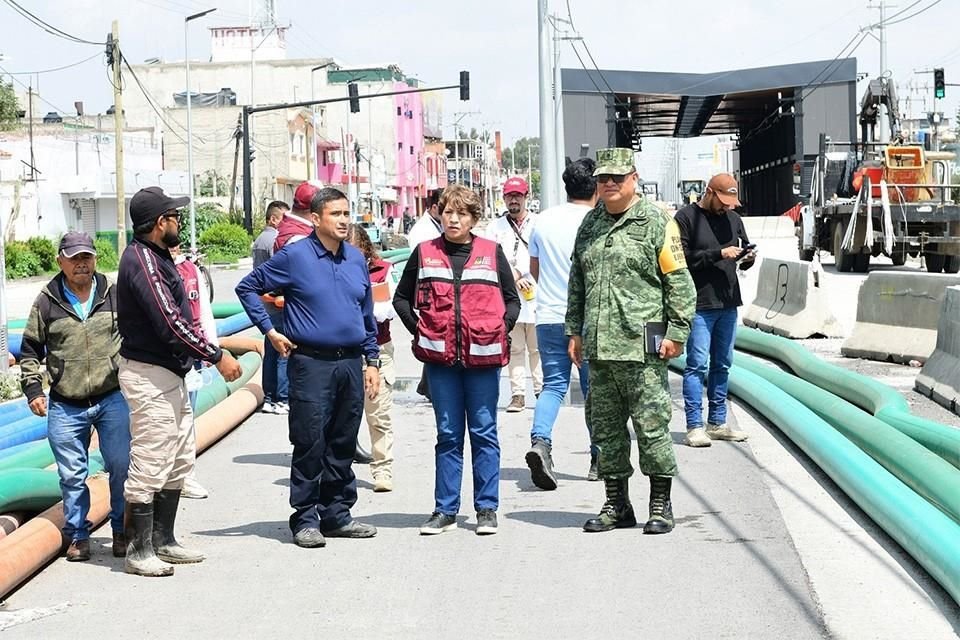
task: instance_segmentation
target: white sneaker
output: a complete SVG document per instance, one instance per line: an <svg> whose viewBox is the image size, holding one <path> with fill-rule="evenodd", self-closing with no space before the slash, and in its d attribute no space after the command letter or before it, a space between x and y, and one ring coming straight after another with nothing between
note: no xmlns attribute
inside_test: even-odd
<svg viewBox="0 0 960 640"><path fill-rule="evenodd" d="M718 440L738 442L744 441L748 439L748 434L742 431L732 429L725 424L718 425L708 424L706 431L706 435L712 440Z"/></svg>
<svg viewBox="0 0 960 640"><path fill-rule="evenodd" d="M286 402L282 402L274 404L275 413L279 415L289 415L289 406Z"/></svg>
<svg viewBox="0 0 960 640"><path fill-rule="evenodd" d="M276 414L278 413L277 409L277 405L271 402L264 402L261 411L267 414Z"/></svg>
<svg viewBox="0 0 960 640"><path fill-rule="evenodd" d="M697 448L706 447L710 447L712 443L710 438L703 427L689 429L686 434L684 443L688 446Z"/></svg>
<svg viewBox="0 0 960 640"><path fill-rule="evenodd" d="M209 495L208 491L192 477L188 477L184 480L184 484L181 491L181 497L191 499L206 499Z"/></svg>

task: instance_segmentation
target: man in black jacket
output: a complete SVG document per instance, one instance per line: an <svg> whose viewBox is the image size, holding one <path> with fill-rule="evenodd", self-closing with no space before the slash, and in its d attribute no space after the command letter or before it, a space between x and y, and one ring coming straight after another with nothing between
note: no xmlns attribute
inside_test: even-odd
<svg viewBox="0 0 960 640"><path fill-rule="evenodd" d="M172 564L201 562L205 556L178 545L173 531L183 480L193 468L196 451L192 412L184 378L197 358L214 363L227 382L237 379L242 374L238 361L195 331L187 295L168 248L179 245L180 208L189 203L189 198L170 198L158 187L147 187L133 196L129 206L135 237L121 257L118 278L118 321L122 341L119 382L130 407L131 452L129 470L125 488L128 545L125 566L127 573L148 576L172 575Z"/></svg>
<svg viewBox="0 0 960 640"><path fill-rule="evenodd" d="M687 431L685 442L690 447L709 447L714 440L742 441L747 439L747 433L726 426L728 373L732 361L738 308L742 303L737 271L753 265L755 257L741 219L734 209L740 206L737 182L730 174L718 174L711 179L701 200L688 205L677 212L675 219L679 227L685 258L697 288L697 306L691 334L686 345L686 365L683 376L683 391ZM708 418L705 429L702 414L703 387L705 378L707 382Z"/></svg>
<svg viewBox="0 0 960 640"><path fill-rule="evenodd" d="M47 416L48 440L56 461L63 501L64 518L63 535L69 543L65 558L72 562L89 560L91 523L87 519L90 506L90 494L86 482L89 472L89 450L92 428L96 429L105 470L109 473L110 501L110 519L113 531L113 556L124 557L127 546L123 531L124 515L124 484L128 473L130 442L128 405L120 390L117 374L117 365L120 340L117 324L117 289L103 274L96 272L96 253L92 239L86 233L70 232L62 237L57 258L61 271L43 289L33 304L23 335L21 354L21 384L31 411L39 417ZM51 381L49 405L42 388L44 374L40 364L44 357Z"/></svg>

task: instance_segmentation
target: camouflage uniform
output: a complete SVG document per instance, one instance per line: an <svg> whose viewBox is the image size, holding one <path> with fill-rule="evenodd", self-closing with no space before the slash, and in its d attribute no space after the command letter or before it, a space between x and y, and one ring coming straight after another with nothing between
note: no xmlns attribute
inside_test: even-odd
<svg viewBox="0 0 960 640"><path fill-rule="evenodd" d="M668 428L671 412L666 361L644 352L644 324L649 321L667 321L666 339L684 344L689 336L695 311L696 291L685 261L678 228L672 217L642 199L620 215L609 214L601 203L587 215L578 231L569 282L565 329L568 336L583 335L583 357L590 362L590 420L593 427L593 440L599 451L599 476L605 479L626 479L632 475L628 418L632 418L640 453L640 471L647 476L675 476L678 469ZM630 150L612 149L598 151L599 174L605 165L634 162Z"/></svg>

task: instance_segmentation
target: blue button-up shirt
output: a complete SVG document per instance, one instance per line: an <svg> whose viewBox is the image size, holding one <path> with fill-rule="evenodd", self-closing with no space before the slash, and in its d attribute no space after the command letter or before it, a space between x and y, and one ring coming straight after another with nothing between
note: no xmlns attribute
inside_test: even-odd
<svg viewBox="0 0 960 640"><path fill-rule="evenodd" d="M269 260L244 277L235 289L238 299L255 325L265 334L274 327L259 295L282 289L284 297L283 315L285 334L294 344L321 349L352 348L361 347L366 358L378 358L377 327L373 312L372 291L366 262L359 250L344 241L335 255L326 249L314 233L301 241L287 245Z"/></svg>

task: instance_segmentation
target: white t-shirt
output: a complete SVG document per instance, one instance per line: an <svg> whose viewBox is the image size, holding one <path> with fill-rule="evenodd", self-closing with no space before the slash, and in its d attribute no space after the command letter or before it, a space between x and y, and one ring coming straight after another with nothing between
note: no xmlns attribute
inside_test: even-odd
<svg viewBox="0 0 960 640"><path fill-rule="evenodd" d="M409 249L412 249L422 242L435 239L442 235L442 228L439 222L435 221L428 213L424 213L410 229L407 235Z"/></svg>
<svg viewBox="0 0 960 640"><path fill-rule="evenodd" d="M486 237L495 241L501 246L510 265L520 273L521 277L525 277L532 281L529 276L530 270L530 254L527 246L537 223L537 215L529 212L519 226L519 238L515 232L513 225L507 214L495 219L487 226L484 233ZM517 323L534 323L536 316L537 299L539 295L535 284L534 293L534 299L528 301L520 294L521 308Z"/></svg>
<svg viewBox="0 0 960 640"><path fill-rule="evenodd" d="M552 207L540 213L538 222L530 241L530 256L539 259L539 275L537 295L536 324L563 324L565 320L572 255L578 230L585 216L592 209L586 205L567 203L559 206Z"/></svg>

